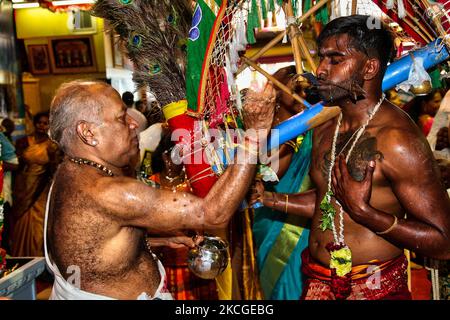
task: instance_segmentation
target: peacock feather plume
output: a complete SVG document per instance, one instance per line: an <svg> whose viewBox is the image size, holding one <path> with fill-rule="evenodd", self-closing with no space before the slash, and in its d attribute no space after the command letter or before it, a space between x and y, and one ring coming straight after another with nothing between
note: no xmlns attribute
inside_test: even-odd
<svg viewBox="0 0 450 320"><path fill-rule="evenodd" d="M186 98L185 74L187 37L189 32L192 16L192 6L190 0L97 0L92 9L92 15L105 19L111 28L117 33L127 49L129 58L134 63L133 80L139 88L147 88L151 91L162 106Z"/></svg>

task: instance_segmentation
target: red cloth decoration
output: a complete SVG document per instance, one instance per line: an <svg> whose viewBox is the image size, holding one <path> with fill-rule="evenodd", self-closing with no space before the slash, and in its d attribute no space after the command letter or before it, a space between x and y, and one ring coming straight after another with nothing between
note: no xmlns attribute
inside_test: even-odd
<svg viewBox="0 0 450 320"><path fill-rule="evenodd" d="M185 164L186 173L193 191L195 195L204 198L217 180L217 176L213 172L211 165L205 162L205 153L203 149L201 151L201 161L198 153L191 154L188 160L188 164ZM172 132L176 129L184 129L190 132L190 141L183 141L181 136L180 141L174 142L177 144L185 144L189 143L192 147L197 140L197 145L199 137L194 137L194 126L196 119L186 114L182 114L174 117L168 120L169 127ZM196 181L196 179L203 177L205 178Z"/></svg>
<svg viewBox="0 0 450 320"><path fill-rule="evenodd" d="M404 254L397 257L383 262L379 261L372 261L366 264L353 266L350 274L351 280L351 294L345 299L350 300L411 300L411 294L408 289L407 280L407 267L408 263ZM332 288L332 272L330 268L325 267L314 260L310 253L309 248L306 248L302 253L302 271L308 278L305 282L301 300L335 300L337 298ZM335 286L340 289L341 284L338 280ZM378 279L379 282L372 282L372 279Z"/></svg>
<svg viewBox="0 0 450 320"><path fill-rule="evenodd" d="M397 13L392 10L386 8L386 0L372 0L380 9L394 21L398 23L405 31L408 35L412 37L415 41L425 46L427 43L420 35L403 20L398 17ZM410 15L414 17L418 17L418 13L414 11L408 1L403 1L406 10ZM425 27L424 22L419 20L419 24L420 23ZM406 17L404 18L411 21L411 18ZM394 6L395 10L398 6ZM413 25L415 25L414 23L413 21Z"/></svg>

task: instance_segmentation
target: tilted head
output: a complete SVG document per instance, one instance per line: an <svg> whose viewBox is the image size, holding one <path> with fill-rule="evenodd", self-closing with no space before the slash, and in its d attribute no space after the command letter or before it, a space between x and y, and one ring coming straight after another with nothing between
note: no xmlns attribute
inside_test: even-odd
<svg viewBox="0 0 450 320"><path fill-rule="evenodd" d="M137 124L126 112L126 107L117 91L106 83L97 81L76 80L62 85L57 91L50 107L50 133L51 137L67 155L74 157L84 157L93 160L101 160L105 163L119 168L129 165L131 160L138 151L138 139L135 131Z"/></svg>
<svg viewBox="0 0 450 320"><path fill-rule="evenodd" d="M370 16L358 15L336 18L327 24L317 39L319 51L320 63L317 69L317 74L319 81L319 91L326 101L335 101L347 97L354 97L363 94L362 90L367 82L376 83L381 91L381 83L388 64L392 56L394 47L391 33L383 23Z"/></svg>

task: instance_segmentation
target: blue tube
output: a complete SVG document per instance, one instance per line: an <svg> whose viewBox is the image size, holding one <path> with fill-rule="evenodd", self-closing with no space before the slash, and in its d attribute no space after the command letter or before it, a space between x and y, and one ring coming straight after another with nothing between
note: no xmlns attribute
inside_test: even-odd
<svg viewBox="0 0 450 320"><path fill-rule="evenodd" d="M412 63L412 59L410 55L407 55L402 58L390 64L383 79L382 90L385 91L393 88L397 85L407 80ZM419 57L423 59L424 63L424 68L428 69L433 67L449 58L449 52L445 45L441 47L441 39L437 39L426 46L413 52L414 57Z"/></svg>
<svg viewBox="0 0 450 320"><path fill-rule="evenodd" d="M297 137L298 135L307 131L310 129L310 125L309 121L315 116L319 114L323 110L324 106L320 103L317 103L310 108L306 109L302 112L284 121L274 128L271 131L267 146L268 150L275 148L285 142Z"/></svg>

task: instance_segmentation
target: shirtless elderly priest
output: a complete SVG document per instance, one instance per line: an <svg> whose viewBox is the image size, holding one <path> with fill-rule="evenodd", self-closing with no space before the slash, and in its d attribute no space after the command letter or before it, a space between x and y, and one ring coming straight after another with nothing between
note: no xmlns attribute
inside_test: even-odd
<svg viewBox="0 0 450 320"><path fill-rule="evenodd" d="M165 275L163 266L146 248L144 236L148 230L153 233L202 228L213 229L225 226L246 193L255 172L254 155L255 145L252 139L245 139L243 149L253 150L253 155L248 155L243 163L231 164L203 200L190 194L172 192L151 188L134 179L124 176L123 169L132 162L138 152L138 141L135 130L136 124L127 116L126 109L117 91L104 82L75 81L63 85L59 88L52 102L50 116L50 134L63 150L66 156L56 173L47 206L46 221L46 259L55 276L51 299L173 299L164 287ZM247 128L258 129L270 129L273 116L275 92L269 84L262 93L252 95L252 100L244 106L244 118ZM71 278L77 271L80 277L78 283ZM85 163L79 159L88 159L91 163Z"/></svg>

